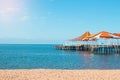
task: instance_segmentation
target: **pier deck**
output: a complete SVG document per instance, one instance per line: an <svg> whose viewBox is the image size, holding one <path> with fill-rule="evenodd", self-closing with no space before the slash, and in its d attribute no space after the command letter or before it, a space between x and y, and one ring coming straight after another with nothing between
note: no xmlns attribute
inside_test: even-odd
<svg viewBox="0 0 120 80"><path fill-rule="evenodd" d="M76 45L72 46L55 46L55 49L62 50L68 50L81 51L90 51L92 53L103 53L107 54L112 53L120 53L120 45L81 45L77 46L79 45Z"/></svg>

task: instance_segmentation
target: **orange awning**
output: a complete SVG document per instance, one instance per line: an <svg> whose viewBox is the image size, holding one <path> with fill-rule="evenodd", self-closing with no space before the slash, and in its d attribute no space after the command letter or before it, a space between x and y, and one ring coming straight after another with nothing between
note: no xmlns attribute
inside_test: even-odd
<svg viewBox="0 0 120 80"><path fill-rule="evenodd" d="M113 38L112 34L108 32L104 31L100 32L93 34L87 38L91 39L94 38L94 39L97 38Z"/></svg>
<svg viewBox="0 0 120 80"><path fill-rule="evenodd" d="M103 31L99 34L101 34L100 37L101 38L113 38L113 35L112 37L111 33L104 31Z"/></svg>
<svg viewBox="0 0 120 80"><path fill-rule="evenodd" d="M91 35L89 32L85 32L83 35L73 39L70 40L72 41L83 41L83 40Z"/></svg>
<svg viewBox="0 0 120 80"><path fill-rule="evenodd" d="M114 33L113 35L120 37L120 33Z"/></svg>
<svg viewBox="0 0 120 80"><path fill-rule="evenodd" d="M101 32L100 32L93 34L88 33L90 32L86 32L81 36L70 40L73 41L94 41L101 38L112 39L120 39L120 33L114 33L114 34L109 32L103 31Z"/></svg>

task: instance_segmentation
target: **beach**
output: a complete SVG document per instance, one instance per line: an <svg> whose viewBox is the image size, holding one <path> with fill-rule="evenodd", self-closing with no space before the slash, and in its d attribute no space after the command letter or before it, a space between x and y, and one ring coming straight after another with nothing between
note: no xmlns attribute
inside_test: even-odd
<svg viewBox="0 0 120 80"><path fill-rule="evenodd" d="M27 70L0 70L0 80L120 80L120 70L58 70L42 69L29 69Z"/></svg>

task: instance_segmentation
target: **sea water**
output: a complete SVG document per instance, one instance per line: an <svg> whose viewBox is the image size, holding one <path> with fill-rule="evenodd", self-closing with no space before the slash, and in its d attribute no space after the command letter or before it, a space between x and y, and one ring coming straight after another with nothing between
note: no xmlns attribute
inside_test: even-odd
<svg viewBox="0 0 120 80"><path fill-rule="evenodd" d="M92 54L87 52L69 51L58 50L54 49L55 44L0 44L0 69L120 69L120 55L118 54L112 54L106 55L96 54Z"/></svg>

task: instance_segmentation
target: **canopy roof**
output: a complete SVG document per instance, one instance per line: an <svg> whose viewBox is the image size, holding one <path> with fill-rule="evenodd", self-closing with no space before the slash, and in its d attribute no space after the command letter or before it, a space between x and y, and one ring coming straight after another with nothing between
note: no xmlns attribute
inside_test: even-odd
<svg viewBox="0 0 120 80"><path fill-rule="evenodd" d="M109 32L103 31L92 35L88 37L89 40L96 39L104 38L111 39L120 39L120 34L118 37L117 35L119 34L116 35Z"/></svg>
<svg viewBox="0 0 120 80"><path fill-rule="evenodd" d="M120 37L120 33L114 33L113 35Z"/></svg>
<svg viewBox="0 0 120 80"><path fill-rule="evenodd" d="M76 38L69 40L72 41L83 41L83 40L91 35L90 32L85 32L83 35Z"/></svg>
<svg viewBox="0 0 120 80"><path fill-rule="evenodd" d="M101 38L108 39L120 39L120 33L114 33L114 34L109 32L103 31L101 32L99 32L94 34L90 34L90 32L85 32L83 35L76 38L69 40L72 41L92 41L97 40Z"/></svg>
<svg viewBox="0 0 120 80"><path fill-rule="evenodd" d="M105 31L101 31L103 32L100 32L93 34L87 38L97 37L102 38L111 38L112 37L111 33Z"/></svg>

